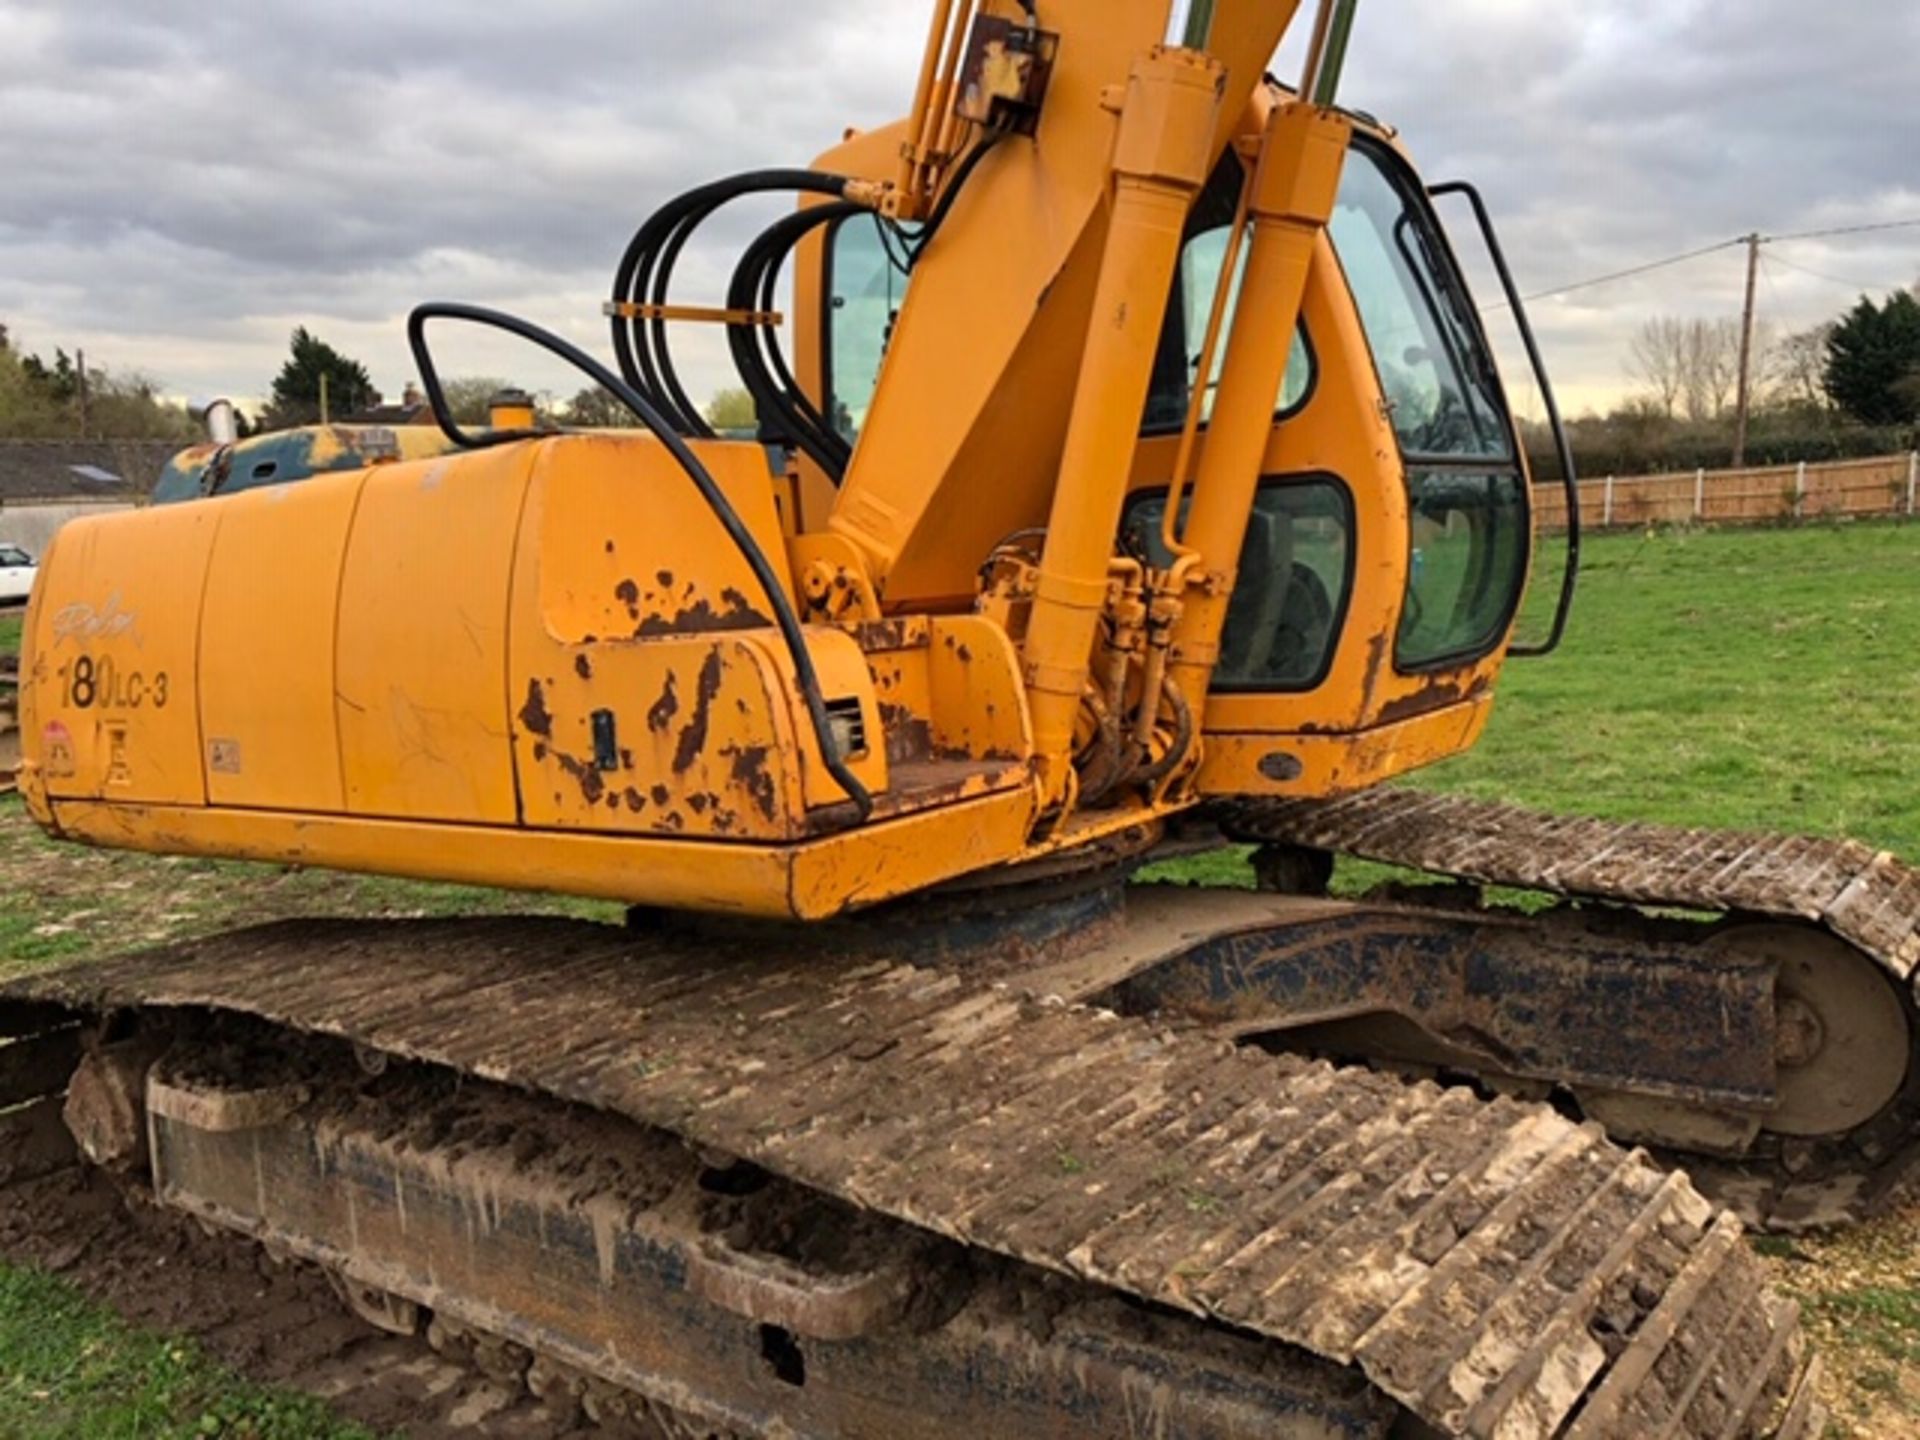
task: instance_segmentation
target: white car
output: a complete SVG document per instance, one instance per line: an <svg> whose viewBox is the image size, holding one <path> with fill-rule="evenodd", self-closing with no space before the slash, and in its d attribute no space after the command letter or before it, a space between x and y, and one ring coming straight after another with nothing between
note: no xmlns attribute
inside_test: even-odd
<svg viewBox="0 0 1920 1440"><path fill-rule="evenodd" d="M0 543L0 605L23 604L28 598L36 573L36 562L27 551L15 545Z"/></svg>

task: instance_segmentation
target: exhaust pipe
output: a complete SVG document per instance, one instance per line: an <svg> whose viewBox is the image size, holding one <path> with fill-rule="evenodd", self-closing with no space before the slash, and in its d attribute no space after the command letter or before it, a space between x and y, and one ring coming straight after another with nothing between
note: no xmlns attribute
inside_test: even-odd
<svg viewBox="0 0 1920 1440"><path fill-rule="evenodd" d="M232 445L238 441L238 428L235 408L232 402L225 398L218 398L209 402L205 408L203 417L210 441L217 445Z"/></svg>

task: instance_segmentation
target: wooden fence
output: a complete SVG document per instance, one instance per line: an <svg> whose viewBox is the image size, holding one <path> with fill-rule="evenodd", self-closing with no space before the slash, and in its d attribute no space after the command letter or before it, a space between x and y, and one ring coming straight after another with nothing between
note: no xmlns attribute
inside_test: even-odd
<svg viewBox="0 0 1920 1440"><path fill-rule="evenodd" d="M1678 524L1763 524L1850 517L1915 517L1920 499L1920 452L1880 458L1740 470L1704 471L1584 480L1580 487L1581 519L1587 529L1629 528ZM1546 531L1564 531L1567 507L1563 487L1556 483L1538 485L1534 491L1538 523Z"/></svg>

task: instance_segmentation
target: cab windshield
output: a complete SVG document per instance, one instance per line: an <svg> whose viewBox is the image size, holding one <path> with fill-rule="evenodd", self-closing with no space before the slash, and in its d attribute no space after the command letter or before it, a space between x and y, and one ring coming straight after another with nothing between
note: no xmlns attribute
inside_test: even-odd
<svg viewBox="0 0 1920 1440"><path fill-rule="evenodd" d="M1396 667L1411 672L1470 662L1497 647L1510 623L1525 581L1530 546L1526 482L1491 352L1466 287L1418 182L1392 152L1375 141L1356 140L1346 166L1330 232L1372 353L1405 466L1412 534L1410 577L1396 643Z"/></svg>

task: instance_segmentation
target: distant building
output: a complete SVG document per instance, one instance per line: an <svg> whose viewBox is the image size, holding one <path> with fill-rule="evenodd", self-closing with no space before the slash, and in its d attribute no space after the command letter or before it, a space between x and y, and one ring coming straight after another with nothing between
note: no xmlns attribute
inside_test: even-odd
<svg viewBox="0 0 1920 1440"><path fill-rule="evenodd" d="M20 545L39 556L58 527L76 516L129 508L143 501L166 463L181 446L175 441L49 440L0 440L0 540Z"/></svg>
<svg viewBox="0 0 1920 1440"><path fill-rule="evenodd" d="M409 426L416 425L433 425L435 421L430 407L421 391L414 384L408 383L399 402L394 404L381 403L363 412L337 418L338 423L360 425Z"/></svg>

